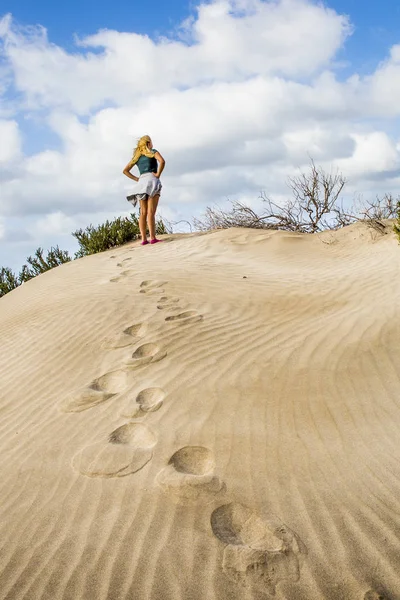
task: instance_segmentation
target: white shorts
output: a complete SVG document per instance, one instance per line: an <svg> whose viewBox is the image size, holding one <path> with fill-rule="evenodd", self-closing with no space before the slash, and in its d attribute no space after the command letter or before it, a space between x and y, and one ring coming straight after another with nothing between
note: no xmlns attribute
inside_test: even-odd
<svg viewBox="0 0 400 600"><path fill-rule="evenodd" d="M127 196L127 200L135 207L139 200L144 200L157 195L161 193L162 186L161 182L158 178L154 176L154 173L145 173L139 176L139 181L135 185L133 189L131 194Z"/></svg>

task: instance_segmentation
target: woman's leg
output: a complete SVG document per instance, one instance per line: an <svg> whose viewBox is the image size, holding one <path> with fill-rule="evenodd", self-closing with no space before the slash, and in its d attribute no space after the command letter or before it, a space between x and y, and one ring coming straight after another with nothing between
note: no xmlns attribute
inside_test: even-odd
<svg viewBox="0 0 400 600"><path fill-rule="evenodd" d="M139 226L142 239L142 241L146 241L147 237L146 226L146 222L148 214L148 204L146 204L150 201L148 199L146 200L140 200L140 209Z"/></svg>
<svg viewBox="0 0 400 600"><path fill-rule="evenodd" d="M156 235L155 228L155 215L157 208L160 195L158 194L148 199L148 223L150 235L151 240L155 239Z"/></svg>

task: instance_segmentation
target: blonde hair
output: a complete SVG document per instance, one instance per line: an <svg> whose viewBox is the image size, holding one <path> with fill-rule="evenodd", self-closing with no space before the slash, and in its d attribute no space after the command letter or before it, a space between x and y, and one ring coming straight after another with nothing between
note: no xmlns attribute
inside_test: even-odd
<svg viewBox="0 0 400 600"><path fill-rule="evenodd" d="M146 135L141 137L138 141L136 148L134 149L133 156L131 162L130 161L131 166L134 166L142 155L143 155L149 158L153 158L155 156L155 152L151 151L146 144L151 141L150 136Z"/></svg>

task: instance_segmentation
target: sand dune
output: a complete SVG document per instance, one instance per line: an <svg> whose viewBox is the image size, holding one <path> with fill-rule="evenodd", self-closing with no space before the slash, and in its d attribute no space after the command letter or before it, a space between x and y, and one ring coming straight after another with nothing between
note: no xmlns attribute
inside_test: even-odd
<svg viewBox="0 0 400 600"><path fill-rule="evenodd" d="M277 600L400 600L400 248L388 222L388 235L380 235L360 224L312 236L238 228L201 234L167 236L164 244L142 248L138 242L61 266L23 285L0 300L1 372L0 412L1 484L0 599L5 600L260 600L273 597Z"/></svg>

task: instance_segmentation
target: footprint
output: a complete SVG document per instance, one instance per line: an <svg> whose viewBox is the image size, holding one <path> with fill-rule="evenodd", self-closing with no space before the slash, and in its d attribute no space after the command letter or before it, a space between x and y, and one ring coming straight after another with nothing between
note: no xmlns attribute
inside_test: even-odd
<svg viewBox="0 0 400 600"><path fill-rule="evenodd" d="M106 374L96 379L88 386L80 389L66 396L60 403L60 410L63 412L81 412L91 408L103 402L120 393L125 391L128 386L128 375L126 371L118 370Z"/></svg>
<svg viewBox="0 0 400 600"><path fill-rule="evenodd" d="M132 260L132 257L128 257L122 260L124 261L121 262L124 262Z"/></svg>
<svg viewBox="0 0 400 600"><path fill-rule="evenodd" d="M127 328L121 333L115 336L107 338L103 341L101 347L105 349L123 348L124 347L135 344L137 342L137 338L142 338L145 334L147 330L147 323L139 323L131 326Z"/></svg>
<svg viewBox="0 0 400 600"><path fill-rule="evenodd" d="M119 267L123 267L123 264L121 263L117 263L117 265L115 266Z"/></svg>
<svg viewBox="0 0 400 600"><path fill-rule="evenodd" d="M119 427L110 434L107 441L93 444L84 448L73 457L72 464L75 470L86 476L107 478L114 477L123 477L139 471L150 461L153 455L153 448L157 442L156 436L148 427L139 423L129 423Z"/></svg>
<svg viewBox="0 0 400 600"><path fill-rule="evenodd" d="M74 392L61 401L60 406L60 410L63 412L80 412L91 408L110 399L115 394L102 392L93 389L89 387L90 388L83 388Z"/></svg>
<svg viewBox="0 0 400 600"><path fill-rule="evenodd" d="M167 352L160 349L156 344L152 343L147 343L138 347L132 355L130 359L127 360L125 364L131 369L147 364L151 362L157 362L163 359L167 354Z"/></svg>
<svg viewBox="0 0 400 600"><path fill-rule="evenodd" d="M164 282L150 280L146 280L141 282L140 287L140 293L145 293L151 295L159 294L164 292L164 290L159 288L161 288L169 282L164 281Z"/></svg>
<svg viewBox="0 0 400 600"><path fill-rule="evenodd" d="M384 596L372 590L369 590L364 596L364 600L386 600L388 599Z"/></svg>
<svg viewBox="0 0 400 600"><path fill-rule="evenodd" d="M300 569L303 556L307 551L299 537L276 517L271 517L263 520L249 508L241 504L232 502L221 506L214 510L211 516L211 527L214 534L221 542L225 544L222 568L228 578L245 587L252 587L262 592L274 595L276 586L282 581L298 582L300 575Z"/></svg>
<svg viewBox="0 0 400 600"><path fill-rule="evenodd" d="M153 387L151 388L147 388L143 390L137 395L133 404L129 403L120 415L127 418L140 417L145 415L146 413L158 411L162 405L165 397L165 393L161 388Z"/></svg>
<svg viewBox="0 0 400 600"><path fill-rule="evenodd" d="M95 390L107 392L111 393L114 395L122 392L126 389L128 385L128 381L129 377L127 372L123 370L117 370L105 374L98 378L94 380L90 387Z"/></svg>
<svg viewBox="0 0 400 600"><path fill-rule="evenodd" d="M169 311L176 310L180 310L184 307L182 307L176 304L164 304L162 305L157 305L157 309Z"/></svg>
<svg viewBox="0 0 400 600"><path fill-rule="evenodd" d="M166 281L162 282L154 280L145 280L141 282L140 287L140 288L144 289L161 287L167 283Z"/></svg>
<svg viewBox="0 0 400 600"><path fill-rule="evenodd" d="M174 297L176 298L166 296L162 296L158 301L159 304L157 306L158 309L175 309L179 308L177 305L178 301L179 303L179 298Z"/></svg>
<svg viewBox="0 0 400 600"><path fill-rule="evenodd" d="M122 280L127 278L130 275L134 273L134 271L132 270L124 270L126 271L121 271L119 275L118 276L111 279L110 278L110 282L118 282ZM120 263L116 265L118 266L122 266L122 264Z"/></svg>
<svg viewBox="0 0 400 600"><path fill-rule="evenodd" d="M175 501L192 502L200 500L203 502L208 502L212 501L215 495L225 490L225 484L214 474L215 464L212 452L207 448L200 446L186 446L175 452L169 461L167 466L158 474L156 479L158 484L162 487L164 491L170 494Z"/></svg>
<svg viewBox="0 0 400 600"><path fill-rule="evenodd" d="M180 313L176 315L169 316L165 318L165 321L180 321L186 323L191 322L197 322L203 319L203 315L199 315L196 311L190 310L192 311L186 311L182 313Z"/></svg>

